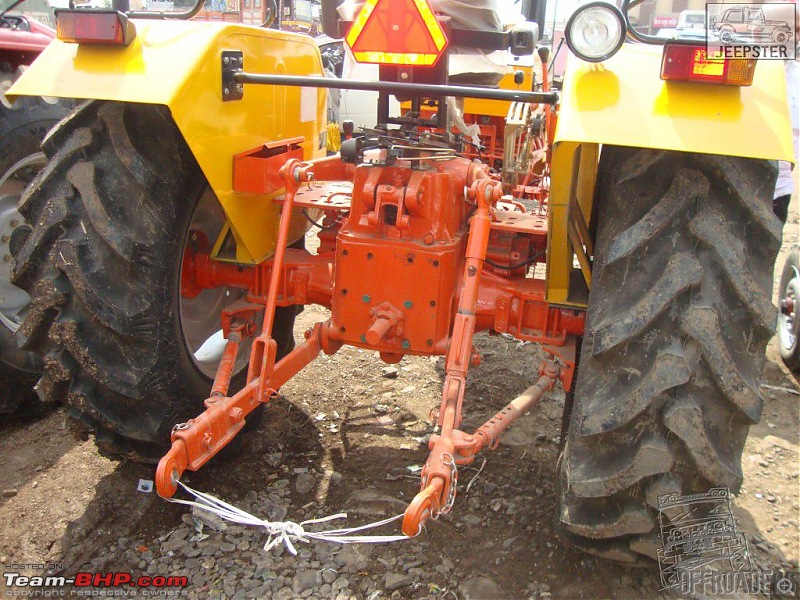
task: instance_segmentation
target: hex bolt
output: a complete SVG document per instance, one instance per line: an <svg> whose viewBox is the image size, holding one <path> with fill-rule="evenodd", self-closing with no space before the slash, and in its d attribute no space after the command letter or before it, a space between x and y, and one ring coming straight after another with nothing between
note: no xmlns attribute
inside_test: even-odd
<svg viewBox="0 0 800 600"><path fill-rule="evenodd" d="M228 64L230 61L229 57L228 56L224 56L223 58L223 62L224 64Z"/></svg>
<svg viewBox="0 0 800 600"><path fill-rule="evenodd" d="M228 94L229 96L230 92L229 87L228 89L227 87L223 89L223 94L227 96Z"/></svg>
<svg viewBox="0 0 800 600"><path fill-rule="evenodd" d="M229 416L232 421L236 423L242 420L244 416L244 413L242 409L238 407L233 407L229 412Z"/></svg>
<svg viewBox="0 0 800 600"><path fill-rule="evenodd" d="M473 266L470 266L468 269L468 275L469 277L473 277L476 276L477 272L477 268Z"/></svg>

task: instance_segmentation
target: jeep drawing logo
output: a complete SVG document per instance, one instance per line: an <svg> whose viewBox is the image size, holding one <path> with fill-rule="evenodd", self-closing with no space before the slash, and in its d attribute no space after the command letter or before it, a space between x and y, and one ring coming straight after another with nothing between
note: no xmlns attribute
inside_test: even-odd
<svg viewBox="0 0 800 600"><path fill-rule="evenodd" d="M721 55L726 58L747 59L772 59L781 60L794 59L796 55L796 12L794 3L752 3L744 4L706 3L707 34L708 55Z"/></svg>

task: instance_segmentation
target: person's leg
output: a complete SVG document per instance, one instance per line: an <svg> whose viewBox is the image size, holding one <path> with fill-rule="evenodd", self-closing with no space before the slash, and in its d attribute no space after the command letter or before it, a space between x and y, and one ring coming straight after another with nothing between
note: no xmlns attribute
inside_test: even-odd
<svg viewBox="0 0 800 600"><path fill-rule="evenodd" d="M788 214L788 208L791 196L791 194L786 194L773 199L773 211L776 216L780 219L782 223L786 223L787 218Z"/></svg>

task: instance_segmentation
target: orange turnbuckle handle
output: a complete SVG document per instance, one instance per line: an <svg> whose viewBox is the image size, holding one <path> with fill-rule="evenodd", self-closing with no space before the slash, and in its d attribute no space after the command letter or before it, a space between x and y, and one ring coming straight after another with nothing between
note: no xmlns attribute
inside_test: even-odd
<svg viewBox="0 0 800 600"><path fill-rule="evenodd" d="M479 427L472 436L474 443L468 455L459 447L459 454L465 458L473 456L485 447L494 447L499 437L509 426L538 402L546 392L554 387L559 372L553 363L547 363L553 367L540 377L535 384L527 389L513 400L488 421Z"/></svg>
<svg viewBox="0 0 800 600"><path fill-rule="evenodd" d="M239 330L235 330L230 332L229 336L220 361L212 388L210 397L217 397L227 395L242 337Z"/></svg>

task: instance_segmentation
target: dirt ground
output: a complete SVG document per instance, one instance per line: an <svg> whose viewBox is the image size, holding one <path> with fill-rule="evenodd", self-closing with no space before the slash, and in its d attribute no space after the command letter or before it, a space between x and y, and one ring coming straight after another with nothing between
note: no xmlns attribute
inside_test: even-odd
<svg viewBox="0 0 800 600"><path fill-rule="evenodd" d="M432 430L428 412L440 402L443 359L409 358L397 365L396 377L372 352L345 348L333 357L324 356L286 386L258 430L246 436L243 448L214 460L199 473L186 476L189 485L235 503L287 488L288 519L298 519L348 510L353 525L400 513L419 488L416 469L426 461L426 437ZM563 392L555 391L507 434L498 449L461 471L456 508L412 541L369 547L361 565L350 575L349 592L353 597L510 598L644 598L664 596L657 566L646 569L627 569L586 556L565 544L555 535L556 503L554 488ZM4 424L0 432L0 562L6 571L42 572L24 565L52 564L52 571L69 575L84 570L143 572L148 563L179 565L165 553L166 540L187 522L187 509L136 490L139 479L153 479L151 467L104 458L91 441L73 437L64 408L37 420ZM798 380L783 367L773 339L762 382L793 391L764 389L765 406L761 423L752 428L743 456L744 486L732 507L757 567L796 571L800 557L798 434L800 427ZM484 363L469 374L465 430L480 424L531 383L540 357L537 348L498 336L481 335L476 342ZM187 588L191 597L228 597L226 572L257 564L265 536L245 537L233 532L226 537L238 550L214 555L196 568L203 574ZM325 316L321 308L308 308L298 320L298 332ZM791 223L785 229L785 249L799 238L796 199ZM288 580L296 566L285 553L274 571ZM300 474L312 474L314 487L304 494L296 490ZM396 571L412 581L393 590L388 575ZM246 596L279 596L274 588L257 588ZM12 592L0 581L4 596Z"/></svg>

